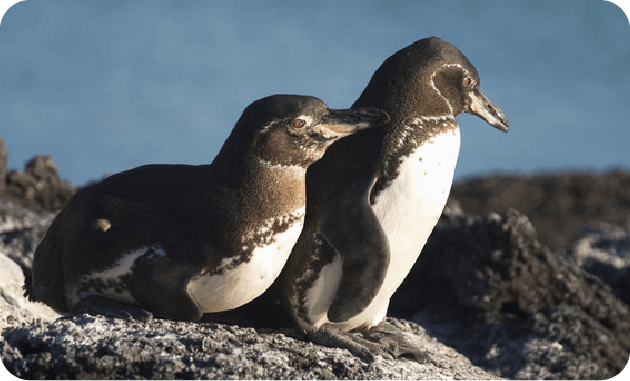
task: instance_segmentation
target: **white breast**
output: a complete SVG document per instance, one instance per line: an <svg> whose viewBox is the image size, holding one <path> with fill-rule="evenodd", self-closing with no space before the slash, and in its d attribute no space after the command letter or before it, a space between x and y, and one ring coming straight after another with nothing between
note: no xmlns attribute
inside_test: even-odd
<svg viewBox="0 0 630 381"><path fill-rule="evenodd" d="M224 271L220 274L207 274L194 277L187 286L187 292L200 307L204 313L219 312L224 311L238 307L254 299L265 291L279 275L288 258L293 246L297 241L303 225L303 218L297 220L284 232L273 235L273 241L265 246L254 248L250 261ZM303 209L293 215L303 215ZM224 263L230 262L232 258L225 258Z"/></svg>
<svg viewBox="0 0 630 381"><path fill-rule="evenodd" d="M346 322L334 325L346 330L362 326L372 326L378 324L385 318L390 298L402 282L415 262L440 216L448 198L457 161L460 145L459 129L456 128L445 133L435 136L414 151L401 164L398 177L385 189L379 195L373 207L376 214L388 237L391 253L390 265L383 284L379 292L372 302L363 312ZM318 325L325 324L328 320L320 315Z"/></svg>

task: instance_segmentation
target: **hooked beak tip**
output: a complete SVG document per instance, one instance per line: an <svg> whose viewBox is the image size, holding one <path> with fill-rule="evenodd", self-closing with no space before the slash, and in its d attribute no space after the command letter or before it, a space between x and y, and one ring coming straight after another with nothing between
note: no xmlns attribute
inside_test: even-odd
<svg viewBox="0 0 630 381"><path fill-rule="evenodd" d="M464 111L470 114L475 115L485 120L487 123L503 132L508 132L509 128L509 121L501 109L496 106L478 89L471 96L471 101L468 110Z"/></svg>

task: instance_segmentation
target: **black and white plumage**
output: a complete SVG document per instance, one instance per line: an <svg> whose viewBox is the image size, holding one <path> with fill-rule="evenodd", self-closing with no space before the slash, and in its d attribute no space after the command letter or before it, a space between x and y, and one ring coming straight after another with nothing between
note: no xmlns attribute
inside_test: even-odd
<svg viewBox="0 0 630 381"><path fill-rule="evenodd" d="M501 131L508 131L508 121L500 109L494 106L480 90L477 70L457 48L437 37L417 41L388 58L376 72L353 107L377 107L386 111L391 120L380 128L362 132L332 145L320 161L311 166L307 173L307 204L305 225L279 280L284 298L296 323L314 338L326 332L334 333L361 330L365 333L378 330L386 317L389 301L415 262L442 212L449 194L460 146L460 132L455 117L463 112L479 116ZM358 352L371 350L374 346L367 340L358 344ZM333 335L325 335L323 342L330 342ZM349 342L345 338L334 343L345 345Z"/></svg>
<svg viewBox="0 0 630 381"><path fill-rule="evenodd" d="M305 203L305 175L307 167L321 157L327 147L337 139L382 122L388 117L382 111L371 108L332 110L316 97L277 95L259 99L246 108L215 159L208 165L146 165L114 175L80 189L55 219L35 253L32 280L25 285L26 293L31 299L43 302L60 311L87 310L104 308L108 310L148 311L158 317L197 321L203 313L223 311L240 306L264 292L279 274L302 228Z"/></svg>

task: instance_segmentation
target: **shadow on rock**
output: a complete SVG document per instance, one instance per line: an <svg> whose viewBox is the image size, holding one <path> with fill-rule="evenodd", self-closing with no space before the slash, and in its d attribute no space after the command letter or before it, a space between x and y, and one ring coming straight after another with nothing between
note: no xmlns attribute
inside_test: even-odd
<svg viewBox="0 0 630 381"><path fill-rule="evenodd" d="M605 379L618 374L627 364L630 353L630 313L627 305L615 297L608 286L559 254L555 254L539 243L535 229L527 217L512 208L503 215L491 214L482 217L466 215L451 207L442 217L412 272L391 301L390 314L409 317L443 342L469 357L475 365L509 378Z"/></svg>

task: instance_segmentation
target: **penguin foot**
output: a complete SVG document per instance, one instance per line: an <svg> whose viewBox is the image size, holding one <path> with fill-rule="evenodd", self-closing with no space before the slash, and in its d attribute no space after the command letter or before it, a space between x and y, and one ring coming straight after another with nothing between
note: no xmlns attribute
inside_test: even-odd
<svg viewBox="0 0 630 381"><path fill-rule="evenodd" d="M381 323L373 327L360 330L363 337L373 342L376 342L386 347L392 357L396 358L403 357L412 359L420 364L424 364L432 361L429 354L406 339L402 330L387 322L381 322Z"/></svg>
<svg viewBox="0 0 630 381"><path fill-rule="evenodd" d="M97 295L89 295L81 300L74 309L73 312L80 314L82 313L94 315L102 315L107 317L124 319L127 320L139 320L145 322L150 321L153 317L152 313L142 308L107 298Z"/></svg>
<svg viewBox="0 0 630 381"><path fill-rule="evenodd" d="M363 338L359 333L342 331L329 326L321 326L319 329L307 332L307 336L313 343L329 347L336 347L349 350L352 354L359 357L364 361L370 363L374 361L375 355L379 354L386 358L390 359L394 358L386 352L381 351L383 348L377 344Z"/></svg>
<svg viewBox="0 0 630 381"><path fill-rule="evenodd" d="M427 363L430 359L428 353L415 346L407 341L400 330L390 324L382 323L377 326L367 329L356 331L342 331L336 328L325 325L316 330L307 332L307 335L313 343L330 347L337 347L347 349L354 355L359 357L366 362L373 362L377 355L387 359L396 359L400 357L405 357L410 358L421 364Z"/></svg>

